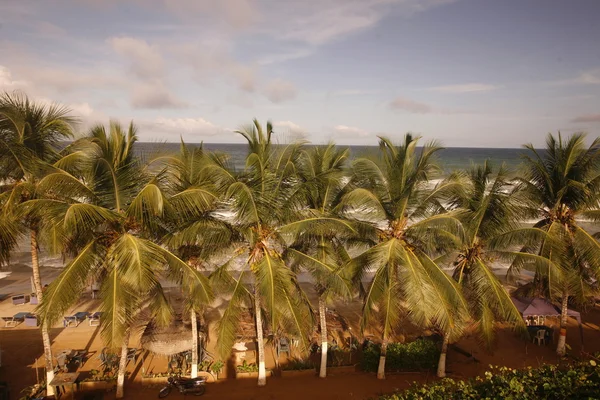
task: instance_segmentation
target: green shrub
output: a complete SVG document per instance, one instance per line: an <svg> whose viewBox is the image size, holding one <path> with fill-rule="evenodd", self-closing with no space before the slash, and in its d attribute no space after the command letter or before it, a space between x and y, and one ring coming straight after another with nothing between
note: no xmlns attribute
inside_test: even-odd
<svg viewBox="0 0 600 400"><path fill-rule="evenodd" d="M454 400L471 399L545 399L549 400L568 399L600 399L600 370L595 361L589 361L562 367L554 365L546 365L537 369L530 368L519 370L502 367L492 367L484 376L466 381L457 381L450 379L445 379L431 384L416 386L408 390L391 395L380 397L379 400L441 400L450 399Z"/></svg>
<svg viewBox="0 0 600 400"><path fill-rule="evenodd" d="M239 373L247 373L258 372L259 369L257 364L254 363L248 364L245 359L242 364L243 365L240 365L236 366L236 371Z"/></svg>
<svg viewBox="0 0 600 400"><path fill-rule="evenodd" d="M297 370L305 370L316 369L316 364L309 359L291 358L287 363L282 365L282 370L292 371Z"/></svg>
<svg viewBox="0 0 600 400"><path fill-rule="evenodd" d="M431 340L419 339L409 343L391 343L387 345L386 362L386 371L394 372L399 371L418 371L436 368L440 353L440 351L436 343ZM370 344L363 350L363 355L361 363L361 368L365 371L376 372L378 367L380 354L380 345Z"/></svg>

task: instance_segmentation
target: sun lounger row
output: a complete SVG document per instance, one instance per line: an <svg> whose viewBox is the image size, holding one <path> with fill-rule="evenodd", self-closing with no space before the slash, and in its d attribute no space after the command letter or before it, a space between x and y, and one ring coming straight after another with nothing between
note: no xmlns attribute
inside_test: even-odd
<svg viewBox="0 0 600 400"><path fill-rule="evenodd" d="M3 327L11 328L15 327L24 321L26 326L37 326L37 318L34 314L27 312L20 312L10 317L2 317L3 322L4 320L5 326Z"/></svg>
<svg viewBox="0 0 600 400"><path fill-rule="evenodd" d="M76 327L87 318L90 326L99 326L102 312L87 313L89 312L78 312L70 316L63 317L63 325L65 328L70 327ZM26 326L37 326L38 324L37 316L35 314L27 312L21 312L9 317L1 317L5 324L4 327L9 328L13 328L23 322L24 322Z"/></svg>
<svg viewBox="0 0 600 400"><path fill-rule="evenodd" d="M103 313L97 311L93 313L83 312L78 312L70 316L66 316L63 320L63 324L65 328L70 327L76 327L87 318L90 326L98 326L100 323L101 314Z"/></svg>

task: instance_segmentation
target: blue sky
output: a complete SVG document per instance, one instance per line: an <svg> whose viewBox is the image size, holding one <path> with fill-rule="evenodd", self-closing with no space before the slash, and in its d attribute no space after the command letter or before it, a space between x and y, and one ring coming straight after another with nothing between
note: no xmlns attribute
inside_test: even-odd
<svg viewBox="0 0 600 400"><path fill-rule="evenodd" d="M600 134L600 0L253 0L55 0L51 2L7 0L0 2L0 90L22 90L40 101L65 103L80 117L82 130L94 123L107 123L110 118L137 123L141 140L177 141L181 135L188 142L238 142L241 138L232 131L256 118L262 121L272 120L283 140L300 136L318 144L333 140L342 144L377 144L377 134L399 139L408 130L450 146L481 147L517 147L528 141L541 146L547 133L586 131L592 138Z"/></svg>

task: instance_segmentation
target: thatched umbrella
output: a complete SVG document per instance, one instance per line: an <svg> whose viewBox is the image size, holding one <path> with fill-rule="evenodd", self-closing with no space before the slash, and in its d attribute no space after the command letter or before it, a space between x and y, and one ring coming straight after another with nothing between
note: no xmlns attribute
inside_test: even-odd
<svg viewBox="0 0 600 400"><path fill-rule="evenodd" d="M176 321L167 327L159 327L151 323L148 324L142 335L140 343L143 348L155 354L169 356L187 351L193 349L193 343L191 331L191 326L180 321Z"/></svg>
<svg viewBox="0 0 600 400"><path fill-rule="evenodd" d="M240 315L238 328L237 335L238 340L252 341L256 339L256 333L255 320L253 314L248 310L244 310Z"/></svg>

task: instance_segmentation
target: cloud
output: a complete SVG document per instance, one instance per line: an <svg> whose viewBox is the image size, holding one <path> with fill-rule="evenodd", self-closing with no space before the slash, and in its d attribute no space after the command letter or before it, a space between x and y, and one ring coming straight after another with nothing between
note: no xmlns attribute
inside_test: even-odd
<svg viewBox="0 0 600 400"><path fill-rule="evenodd" d="M11 71L7 67L0 65L0 89L3 90L9 91L26 88L28 85L28 81L21 81L13 79Z"/></svg>
<svg viewBox="0 0 600 400"><path fill-rule="evenodd" d="M297 140L306 139L308 136L308 132L303 128L297 124L291 121L277 121L273 123L274 129L277 133L283 133L287 139Z"/></svg>
<svg viewBox="0 0 600 400"><path fill-rule="evenodd" d="M152 125L155 130L170 133L179 133L196 134L202 136L212 136L223 133L223 129L218 127L212 123L202 118L169 118L159 117L153 121L144 123Z"/></svg>
<svg viewBox="0 0 600 400"><path fill-rule="evenodd" d="M306 48L299 49L290 51L285 51L281 53L271 54L266 55L259 58L257 62L260 65L268 65L272 64L281 63L293 60L307 57L313 54L314 52L312 49Z"/></svg>
<svg viewBox="0 0 600 400"><path fill-rule="evenodd" d="M123 57L129 60L131 72L140 79L145 80L160 78L164 76L164 60L157 47L149 45L145 40L129 37L114 37L108 40L114 51Z"/></svg>
<svg viewBox="0 0 600 400"><path fill-rule="evenodd" d="M600 68L598 69L594 69L581 72L575 77L573 78L548 82L546 83L553 86L574 85L596 85L600 84Z"/></svg>
<svg viewBox="0 0 600 400"><path fill-rule="evenodd" d="M264 91L265 96L274 103L280 103L295 98L297 95L297 90L294 84L288 81L278 78L269 82L265 88Z"/></svg>
<svg viewBox="0 0 600 400"><path fill-rule="evenodd" d="M433 111L431 106L408 99L399 97L392 101L389 105L390 108L396 110L408 111L410 113L420 114L429 113Z"/></svg>
<svg viewBox="0 0 600 400"><path fill-rule="evenodd" d="M477 83L468 83L466 84L448 85L432 87L427 89L427 90L444 93L462 93L481 92L485 92L495 90L501 88L498 86L489 84Z"/></svg>
<svg viewBox="0 0 600 400"><path fill-rule="evenodd" d="M72 110L74 114L78 116L83 118L87 118L91 116L94 112L94 109L91 107L89 103L85 102L83 103L76 103L70 104L69 103L68 108Z"/></svg>
<svg viewBox="0 0 600 400"><path fill-rule="evenodd" d="M39 21L35 23L35 29L41 34L47 37L61 37L66 35L67 31L61 27L46 21Z"/></svg>
<svg viewBox="0 0 600 400"><path fill-rule="evenodd" d="M295 3L276 1L269 2L269 8L263 11L270 24L270 34L278 39L296 42L303 42L315 46L319 46L372 27L392 11L400 15L407 17L440 5L452 2L455 0L307 0ZM273 18L274 14L278 18Z"/></svg>
<svg viewBox="0 0 600 400"><path fill-rule="evenodd" d="M333 97L334 96L336 97L355 96L366 95L378 93L376 91L370 90L348 89L350 90L345 90L335 91L331 93Z"/></svg>
<svg viewBox="0 0 600 400"><path fill-rule="evenodd" d="M131 102L132 108L145 109L155 109L178 108L184 108L188 106L188 104L180 100L172 94L170 92L162 83L153 83L149 84L140 84L135 86L132 92Z"/></svg>
<svg viewBox="0 0 600 400"><path fill-rule="evenodd" d="M347 137L365 137L370 136L368 132L360 128L343 125L338 125L333 128L334 134L342 136L346 138Z"/></svg>
<svg viewBox="0 0 600 400"><path fill-rule="evenodd" d="M584 115L576 117L571 120L571 122L576 123L600 123L600 114L587 114L589 115Z"/></svg>

